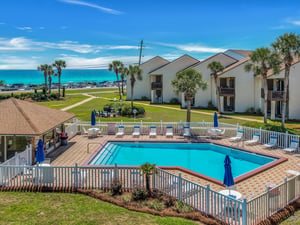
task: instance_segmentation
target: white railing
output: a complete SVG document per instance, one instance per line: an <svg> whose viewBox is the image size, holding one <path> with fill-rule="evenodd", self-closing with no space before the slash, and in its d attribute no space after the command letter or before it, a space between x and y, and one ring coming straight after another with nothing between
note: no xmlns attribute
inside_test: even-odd
<svg viewBox="0 0 300 225"><path fill-rule="evenodd" d="M68 124L66 128L65 127L65 131L68 135L68 139L71 139L72 138L77 134L78 130L78 121L75 122L71 124Z"/></svg>
<svg viewBox="0 0 300 225"><path fill-rule="evenodd" d="M32 165L32 145L27 145L25 150L23 152L17 153L16 151L15 156L7 160L1 164L0 165L17 165L15 166L22 165Z"/></svg>
<svg viewBox="0 0 300 225"><path fill-rule="evenodd" d="M276 186L271 189L267 189L266 192L252 199L247 202L247 225L257 224L264 220L275 213L282 209L290 203L294 201L300 197L300 175L294 177L289 179L285 179L283 183Z"/></svg>
<svg viewBox="0 0 300 225"><path fill-rule="evenodd" d="M49 167L35 166L4 166L0 165L0 190L16 190L27 187L32 188L33 186L37 188L36 190L41 190L41 188L52 188L58 190L71 190L72 188L93 189L100 189L106 191L111 190L111 185L115 178L121 182L123 191L131 191L137 186L144 186L145 179L138 167L112 166L92 166L78 167L77 164L72 167L53 166ZM151 188L160 190L166 194L171 196L193 207L197 210L213 216L230 224L238 225L246 224L246 201L239 201L211 190L209 186L205 187L187 180L183 178L160 169L157 169L157 174L153 175L151 181Z"/></svg>

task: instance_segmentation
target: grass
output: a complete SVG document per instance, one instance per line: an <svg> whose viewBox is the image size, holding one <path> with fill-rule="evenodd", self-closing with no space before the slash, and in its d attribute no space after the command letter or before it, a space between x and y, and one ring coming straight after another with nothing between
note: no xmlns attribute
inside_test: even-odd
<svg viewBox="0 0 300 225"><path fill-rule="evenodd" d="M60 109L76 103L84 100L85 99L90 98L87 96L85 96L81 94L75 94L77 95L67 96L66 96L65 100L50 101L44 102L37 102L37 104L47 106L53 108Z"/></svg>
<svg viewBox="0 0 300 225"><path fill-rule="evenodd" d="M284 225L300 225L300 210L299 210L295 212L295 214L285 220L281 223L279 224Z"/></svg>
<svg viewBox="0 0 300 225"><path fill-rule="evenodd" d="M117 224L146 225L150 224L169 225L173 224L182 225L188 225L197 224L194 222L180 218L170 217L162 217L130 211L126 209L79 194L57 193L34 193L2 192L0 195L0 224L31 224L103 224L108 225Z"/></svg>
<svg viewBox="0 0 300 225"><path fill-rule="evenodd" d="M101 88L92 88L88 89L84 88L80 89L66 89L66 94L72 94L76 93L74 94L81 93L87 93L100 92L113 91L117 91L118 93L118 88L108 88L105 87Z"/></svg>

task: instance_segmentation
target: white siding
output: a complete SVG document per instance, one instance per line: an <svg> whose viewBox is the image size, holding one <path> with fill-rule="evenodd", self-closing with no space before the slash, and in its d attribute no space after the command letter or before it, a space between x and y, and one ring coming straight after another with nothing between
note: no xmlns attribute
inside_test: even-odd
<svg viewBox="0 0 300 225"><path fill-rule="evenodd" d="M290 73L289 90L289 119L295 119L300 120L300 63L297 63L291 67Z"/></svg>

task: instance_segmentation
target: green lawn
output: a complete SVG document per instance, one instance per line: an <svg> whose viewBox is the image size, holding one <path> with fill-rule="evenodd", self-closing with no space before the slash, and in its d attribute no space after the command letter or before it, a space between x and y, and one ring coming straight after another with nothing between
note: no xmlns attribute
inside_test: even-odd
<svg viewBox="0 0 300 225"><path fill-rule="evenodd" d="M66 89L66 94L82 93L100 92L109 91L117 91L118 93L118 88L108 88L104 87L102 88L98 88L82 89Z"/></svg>
<svg viewBox="0 0 300 225"><path fill-rule="evenodd" d="M115 225L113 224L147 225L162 224L169 225L173 224L184 225L189 225L196 224L195 222L179 218L171 217L162 217L130 211L126 209L80 194L58 193L40 193L8 192L2 192L0 195L0 224L31 224L96 224Z"/></svg>
<svg viewBox="0 0 300 225"><path fill-rule="evenodd" d="M85 99L90 98L87 96L85 96L81 94L75 94L77 95L68 96L68 94L65 98L65 100L53 101L42 102L38 102L36 103L42 105L47 106L53 108L60 109L76 103L84 100Z"/></svg>

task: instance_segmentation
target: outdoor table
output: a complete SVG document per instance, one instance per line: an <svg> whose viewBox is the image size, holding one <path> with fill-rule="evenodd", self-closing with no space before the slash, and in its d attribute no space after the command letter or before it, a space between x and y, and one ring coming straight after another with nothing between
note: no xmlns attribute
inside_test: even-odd
<svg viewBox="0 0 300 225"><path fill-rule="evenodd" d="M231 190L225 189L227 190L223 190L219 192L219 193L232 198L236 200L240 200L242 198L242 194L237 191L233 190Z"/></svg>
<svg viewBox="0 0 300 225"><path fill-rule="evenodd" d="M97 137L98 134L100 130L99 128L89 128L88 131L88 136L91 137Z"/></svg>

